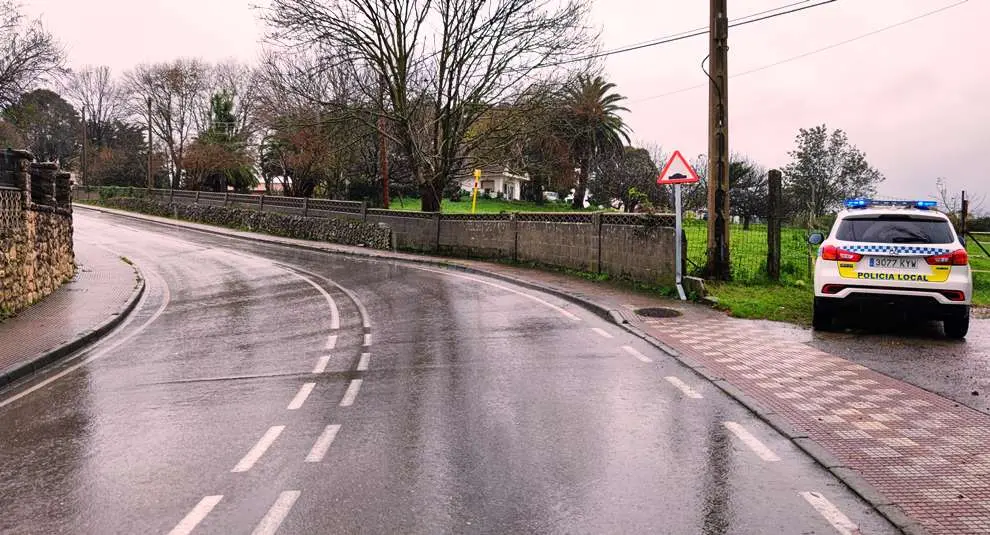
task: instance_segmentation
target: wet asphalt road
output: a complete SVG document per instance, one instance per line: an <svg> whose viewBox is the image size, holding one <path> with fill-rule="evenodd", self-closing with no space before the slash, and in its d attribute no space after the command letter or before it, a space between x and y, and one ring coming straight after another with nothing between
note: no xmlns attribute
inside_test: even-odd
<svg viewBox="0 0 990 535"><path fill-rule="evenodd" d="M94 243L135 260L147 278L146 296L117 333L44 374L0 392L0 533L635 533L705 534L832 533L844 515L867 533L895 532L872 509L774 431L680 364L583 310L555 298L472 275L340 257L225 238L79 210L76 216L76 239ZM805 497L816 492L829 502Z"/></svg>

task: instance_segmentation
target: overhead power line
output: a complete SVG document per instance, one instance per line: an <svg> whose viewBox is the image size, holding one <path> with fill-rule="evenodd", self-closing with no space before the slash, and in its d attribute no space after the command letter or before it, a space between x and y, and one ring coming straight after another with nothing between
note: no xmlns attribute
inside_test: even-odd
<svg viewBox="0 0 990 535"><path fill-rule="evenodd" d="M729 78L735 78L763 71L787 63L801 59L855 42L908 24L959 6L968 2L970 0L962 0L953 4L909 18L846 40L841 41L797 55L793 56L762 66L732 74ZM693 90L708 87L708 83L704 83L632 101L634 103L644 102Z"/></svg>
<svg viewBox="0 0 990 535"><path fill-rule="evenodd" d="M553 65L561 65L586 61L657 46L708 34L709 27L703 27L669 35L652 40L616 49L593 54L560 62ZM785 5L774 9L752 14L729 22L729 27L736 27L754 23L836 2L839 0L821 0L813 4L805 5L809 0L803 1Z"/></svg>

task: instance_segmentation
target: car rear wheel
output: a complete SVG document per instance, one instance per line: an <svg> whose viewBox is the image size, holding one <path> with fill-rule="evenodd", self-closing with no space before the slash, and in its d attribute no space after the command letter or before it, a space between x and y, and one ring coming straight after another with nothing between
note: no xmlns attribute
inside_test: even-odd
<svg viewBox="0 0 990 535"><path fill-rule="evenodd" d="M813 329L820 331L828 331L833 328L834 320L834 310L830 303L825 302L822 298L815 298L813 308Z"/></svg>
<svg viewBox="0 0 990 535"><path fill-rule="evenodd" d="M943 327L946 337L954 339L961 339L965 338L968 332L970 320L970 310L968 306L963 309L965 311L943 321Z"/></svg>

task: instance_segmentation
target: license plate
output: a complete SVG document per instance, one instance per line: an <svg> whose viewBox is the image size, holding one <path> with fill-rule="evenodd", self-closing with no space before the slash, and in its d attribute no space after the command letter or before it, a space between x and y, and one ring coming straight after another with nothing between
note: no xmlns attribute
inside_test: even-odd
<svg viewBox="0 0 990 535"><path fill-rule="evenodd" d="M918 263L918 258L912 258L880 257L870 257L868 266L878 268L912 269L917 269Z"/></svg>

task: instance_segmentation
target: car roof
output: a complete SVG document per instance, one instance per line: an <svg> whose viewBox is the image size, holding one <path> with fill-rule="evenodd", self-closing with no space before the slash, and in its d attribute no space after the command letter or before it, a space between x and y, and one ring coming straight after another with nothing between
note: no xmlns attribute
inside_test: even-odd
<svg viewBox="0 0 990 535"><path fill-rule="evenodd" d="M867 208L847 209L843 210L836 216L840 219L848 217L853 217L863 215L906 215L914 217L943 220L948 221L948 217L941 212L934 210L925 210L914 208L884 207L865 207Z"/></svg>

